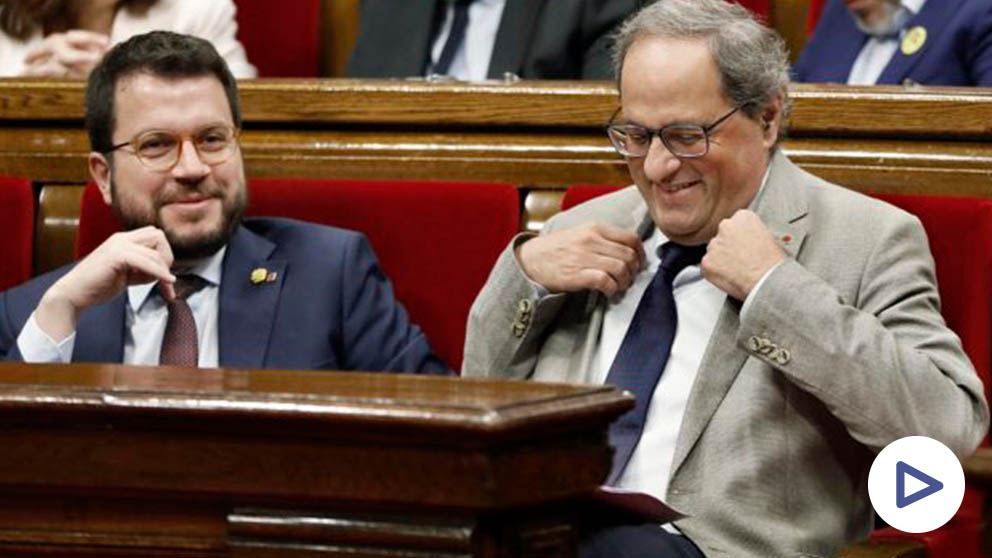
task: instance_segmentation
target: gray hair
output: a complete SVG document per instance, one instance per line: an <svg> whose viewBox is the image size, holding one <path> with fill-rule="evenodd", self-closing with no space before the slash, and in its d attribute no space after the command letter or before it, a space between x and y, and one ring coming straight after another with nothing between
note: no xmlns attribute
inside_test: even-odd
<svg viewBox="0 0 992 558"><path fill-rule="evenodd" d="M680 39L705 39L721 75L722 93L725 98L752 118L760 114L780 93L784 100L782 117L783 129L791 107L791 102L788 95L789 73L788 52L783 40L772 30L761 23L744 7L724 0L659 0L640 11L623 23L616 35L613 56L614 71L619 84L623 63L628 50L639 39L647 36Z"/></svg>

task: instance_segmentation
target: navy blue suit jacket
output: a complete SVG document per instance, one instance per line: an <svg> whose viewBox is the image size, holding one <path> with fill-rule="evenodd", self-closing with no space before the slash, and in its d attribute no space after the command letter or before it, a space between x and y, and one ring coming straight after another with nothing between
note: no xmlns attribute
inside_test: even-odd
<svg viewBox="0 0 992 558"><path fill-rule="evenodd" d="M219 297L218 333L220 366L228 368L330 369L342 370L444 372L448 370L432 352L422 331L410 322L405 310L394 298L391 286L384 277L367 240L359 233L287 219L271 218L247 218L231 238L224 260ZM121 362L123 357L126 292L107 303L87 309L79 318L72 362ZM47 288L72 267L68 265L0 294L0 357L20 359L16 344L17 336ZM260 267L277 273L275 282L251 283L251 271Z"/></svg>
<svg viewBox="0 0 992 558"><path fill-rule="evenodd" d="M611 31L647 0L507 0L496 36L487 74L490 79L502 79L505 71L529 79L612 79L612 67L610 55ZM439 9L444 7L443 0L363 0L360 27L355 47L351 54L346 73L348 77L375 78L422 76L428 63L430 49L439 23Z"/></svg>
<svg viewBox="0 0 992 558"><path fill-rule="evenodd" d="M902 84L908 81L925 85L992 86L992 3L988 0L928 0L918 14L906 24L906 30L920 25L926 30L927 38L921 49L908 57L899 48L878 79L877 84ZM852 66L868 36L858 29L850 12L841 0L830 0L824 11L812 37L804 49L794 69L795 82L846 82Z"/></svg>

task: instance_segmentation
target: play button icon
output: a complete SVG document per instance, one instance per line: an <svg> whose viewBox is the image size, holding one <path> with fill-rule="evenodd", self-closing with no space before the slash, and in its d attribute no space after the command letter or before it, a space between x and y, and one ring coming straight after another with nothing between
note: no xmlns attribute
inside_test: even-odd
<svg viewBox="0 0 992 558"><path fill-rule="evenodd" d="M956 513L962 502L965 484L963 471L957 457L945 445L929 437L913 436L900 439L888 445L876 457L868 474L868 489L870 500L878 515L892 527L905 532L920 533L931 531L946 523Z"/></svg>
<svg viewBox="0 0 992 558"><path fill-rule="evenodd" d="M896 504L897 508L902 508L929 496L943 489L944 485L938 480L909 465L902 461L897 461L896 466ZM925 484L923 488L913 492L907 496L905 487L907 474L908 475Z"/></svg>

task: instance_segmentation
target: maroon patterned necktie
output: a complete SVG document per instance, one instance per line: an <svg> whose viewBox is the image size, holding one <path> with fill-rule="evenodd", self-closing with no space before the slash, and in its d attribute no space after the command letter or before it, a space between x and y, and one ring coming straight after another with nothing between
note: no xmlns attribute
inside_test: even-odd
<svg viewBox="0 0 992 558"><path fill-rule="evenodd" d="M160 364L193 367L198 366L198 338L196 325L193 314L185 299L205 286L207 282L203 279L194 275L179 275L174 286L176 295L173 301L167 302L168 310L168 318L160 354Z"/></svg>

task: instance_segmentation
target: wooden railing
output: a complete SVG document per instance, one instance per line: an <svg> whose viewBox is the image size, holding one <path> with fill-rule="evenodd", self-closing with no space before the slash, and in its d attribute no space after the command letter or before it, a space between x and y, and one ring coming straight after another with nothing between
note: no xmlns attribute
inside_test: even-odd
<svg viewBox="0 0 992 558"><path fill-rule="evenodd" d="M633 399L611 387L313 371L233 371L106 365L32 365L5 363L0 371L0 555L243 557L341 555L430 557L574 556L576 506L603 481L612 463L606 425L633 405Z"/></svg>

